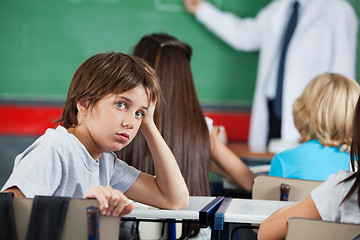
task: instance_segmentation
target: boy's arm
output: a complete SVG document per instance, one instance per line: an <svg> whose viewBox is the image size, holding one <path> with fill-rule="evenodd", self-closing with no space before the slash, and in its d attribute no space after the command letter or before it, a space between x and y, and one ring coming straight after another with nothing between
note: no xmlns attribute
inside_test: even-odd
<svg viewBox="0 0 360 240"><path fill-rule="evenodd" d="M110 186L96 186L98 187L93 187L89 189L87 193L85 194L84 198L91 199L96 199L99 203L99 209L101 214L109 216L111 215L116 217L117 216L122 216L128 214L133 210L134 206L133 204L129 202L126 196L118 190L114 189Z"/></svg>
<svg viewBox="0 0 360 240"><path fill-rule="evenodd" d="M159 132L153 120L154 104L150 104L148 112L142 123L141 128L152 154L155 168L155 177L145 173L141 173L140 175L133 185L126 191L126 195L133 200L157 207L171 209L180 209L186 207L189 202L189 193L185 182L174 156Z"/></svg>
<svg viewBox="0 0 360 240"><path fill-rule="evenodd" d="M14 195L14 197L25 197L25 196L18 187L14 186L12 187L11 187L3 191L4 192L12 192Z"/></svg>
<svg viewBox="0 0 360 240"><path fill-rule="evenodd" d="M97 199L100 205L99 207L101 215L105 215L120 216L125 215L131 212L134 207L134 204L127 204L127 198L119 191L112 188L108 186L107 187L103 186L97 186L99 187L94 187L89 190L85 196L85 198L93 198ZM2 191L5 192L10 192L14 193L14 197L25 197L25 196L18 187L14 186Z"/></svg>

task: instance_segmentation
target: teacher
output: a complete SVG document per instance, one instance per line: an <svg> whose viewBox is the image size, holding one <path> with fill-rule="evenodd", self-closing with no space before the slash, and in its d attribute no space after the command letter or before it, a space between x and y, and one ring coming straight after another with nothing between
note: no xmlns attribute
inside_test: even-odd
<svg viewBox="0 0 360 240"><path fill-rule="evenodd" d="M292 105L295 100L302 92L309 81L315 76L325 72L340 73L349 77L355 79L355 73L357 38L358 23L356 13L346 0L280 0L272 1L259 12L255 18L242 18L230 13L221 11L209 3L202 0L183 0L187 11L195 15L196 19L225 42L237 50L246 51L259 51L259 58L256 84L252 108L249 141L249 145L252 151L265 151L268 141L273 138L281 138L282 140L294 142L298 140L299 134L294 125L292 115Z"/></svg>

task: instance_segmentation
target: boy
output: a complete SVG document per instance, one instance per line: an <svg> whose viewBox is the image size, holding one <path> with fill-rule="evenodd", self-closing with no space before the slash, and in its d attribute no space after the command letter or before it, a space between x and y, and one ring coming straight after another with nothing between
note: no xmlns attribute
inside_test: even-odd
<svg viewBox="0 0 360 240"><path fill-rule="evenodd" d="M95 198L99 201L101 214L117 216L129 213L134 208L133 204L126 205L128 197L136 201L161 208L178 209L185 207L189 201L189 193L175 159L155 125L153 118L156 102L160 95L160 89L155 71L141 59L121 53L100 53L89 58L77 69L72 80L62 115L59 121L60 125L55 129L49 129L27 149L16 157L13 172L1 191L14 193L15 197L31 197L42 195ZM150 147L156 169L156 177L143 173L119 160L112 151L117 151L129 144L140 128Z"/></svg>

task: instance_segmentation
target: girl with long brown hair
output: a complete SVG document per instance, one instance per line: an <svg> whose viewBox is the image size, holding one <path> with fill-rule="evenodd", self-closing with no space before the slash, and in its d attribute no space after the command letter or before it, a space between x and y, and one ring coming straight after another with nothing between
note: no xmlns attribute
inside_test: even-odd
<svg viewBox="0 0 360 240"><path fill-rule="evenodd" d="M154 68L158 75L163 93L163 97L156 108L154 116L155 122L163 137L174 154L188 187L191 196L210 196L209 170L222 169L220 174L225 174L232 183L251 193L254 175L242 161L224 145L214 133L210 134L203 111L197 96L190 65L192 50L189 45L178 40L174 37L166 34L152 34L143 37L135 47L133 55L144 59ZM128 147L117 153L118 157L136 168L149 173L153 173L154 167L150 152L142 135L137 135Z"/></svg>

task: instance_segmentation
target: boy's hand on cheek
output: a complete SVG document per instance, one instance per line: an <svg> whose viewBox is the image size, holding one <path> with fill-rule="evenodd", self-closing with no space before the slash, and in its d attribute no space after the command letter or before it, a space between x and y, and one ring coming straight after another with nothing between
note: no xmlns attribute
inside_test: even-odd
<svg viewBox="0 0 360 240"><path fill-rule="evenodd" d="M129 213L133 210L134 206L132 203L128 204L128 198L124 194L117 190L116 190L109 186L99 186L90 188L84 197L88 199L93 198L97 199L100 205L99 208L100 214L104 215L111 216L111 215L116 217L125 215Z"/></svg>

